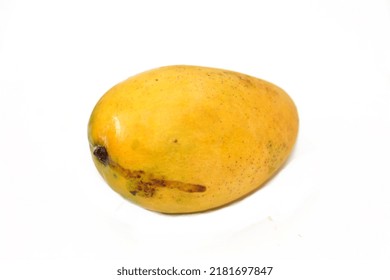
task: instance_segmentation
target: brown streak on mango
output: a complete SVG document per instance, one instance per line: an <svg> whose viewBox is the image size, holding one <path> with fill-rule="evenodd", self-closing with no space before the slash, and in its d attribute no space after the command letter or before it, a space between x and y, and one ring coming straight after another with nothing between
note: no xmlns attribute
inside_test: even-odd
<svg viewBox="0 0 390 280"><path fill-rule="evenodd" d="M131 185L129 189L130 194L135 195L147 197L152 197L155 193L158 188L164 188L177 189L177 190L189 193L194 193L205 192L207 188L205 186L197 184L186 183L179 181L171 180L167 180L163 178L157 178L151 175L146 173L142 170L131 170L123 168L122 166L115 162L108 156L107 163L111 168L120 174L131 182Z"/></svg>

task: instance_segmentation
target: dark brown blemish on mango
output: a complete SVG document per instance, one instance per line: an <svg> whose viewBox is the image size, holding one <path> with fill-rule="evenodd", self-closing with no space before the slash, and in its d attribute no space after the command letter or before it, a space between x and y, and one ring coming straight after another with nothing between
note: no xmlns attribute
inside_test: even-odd
<svg viewBox="0 0 390 280"><path fill-rule="evenodd" d="M134 197L137 193L137 191L130 191L130 195L131 193Z"/></svg>
<svg viewBox="0 0 390 280"><path fill-rule="evenodd" d="M162 177L156 177L151 174L147 174L144 170L130 170L123 167L111 159L105 147L101 146L96 146L93 153L97 158L100 162L106 166L108 165L115 171L120 174L128 180L129 180L129 193L135 196L149 197L153 197L158 188L164 188L177 189L177 190L189 193L194 193L205 192L207 188L204 185L187 183L179 181L172 180L168 180Z"/></svg>
<svg viewBox="0 0 390 280"><path fill-rule="evenodd" d="M109 162L109 158L108 153L105 147L103 146L96 146L93 151L93 153L98 160L103 164L106 166Z"/></svg>

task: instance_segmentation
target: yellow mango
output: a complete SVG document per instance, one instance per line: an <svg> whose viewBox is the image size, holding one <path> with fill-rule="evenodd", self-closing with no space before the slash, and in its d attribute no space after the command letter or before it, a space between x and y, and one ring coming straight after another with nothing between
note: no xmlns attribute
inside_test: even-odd
<svg viewBox="0 0 390 280"><path fill-rule="evenodd" d="M298 114L292 99L280 88L266 81L248 75L226 70L204 67L179 65L158 68L134 76L114 86L98 101L91 115L88 126L88 137L93 160L98 170L104 179L113 189L124 197L147 209L165 213L186 213L197 212L220 207L245 196L257 189L275 173L286 160L295 143L298 130Z"/></svg>

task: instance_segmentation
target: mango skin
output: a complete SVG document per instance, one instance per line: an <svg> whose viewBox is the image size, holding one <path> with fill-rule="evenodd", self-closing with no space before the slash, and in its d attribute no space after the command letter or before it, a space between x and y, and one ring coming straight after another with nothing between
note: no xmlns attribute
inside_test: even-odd
<svg viewBox="0 0 390 280"><path fill-rule="evenodd" d="M219 207L241 198L257 189L275 173L287 159L296 141L299 123L297 110L291 98L280 88L266 81L247 75L227 70L196 66L177 65L158 68L133 76L110 89L98 102L92 112L88 126L88 137L93 160L99 172L112 189L133 202L147 209L164 213L189 213L203 211Z"/></svg>

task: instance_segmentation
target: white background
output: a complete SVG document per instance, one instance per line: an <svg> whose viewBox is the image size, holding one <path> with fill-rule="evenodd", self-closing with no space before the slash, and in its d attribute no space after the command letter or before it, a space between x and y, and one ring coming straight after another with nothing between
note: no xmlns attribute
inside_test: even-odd
<svg viewBox="0 0 390 280"><path fill-rule="evenodd" d="M390 259L390 1L302 1L147 1L44 1L0 0L0 276L4 279L47 279L80 276L114 280L116 268L142 266L148 268L159 266L204 267L223 265L275 265L274 277L297 279L306 276L370 276L376 279L389 279L390 273L384 266ZM269 183L248 198L216 211L193 215L163 215L147 211L124 200L103 182L92 163L87 142L87 121L95 103L113 84L142 71L171 64L190 64L230 69L268 80L285 89L295 101L300 115L300 130L297 145L288 163Z"/></svg>

